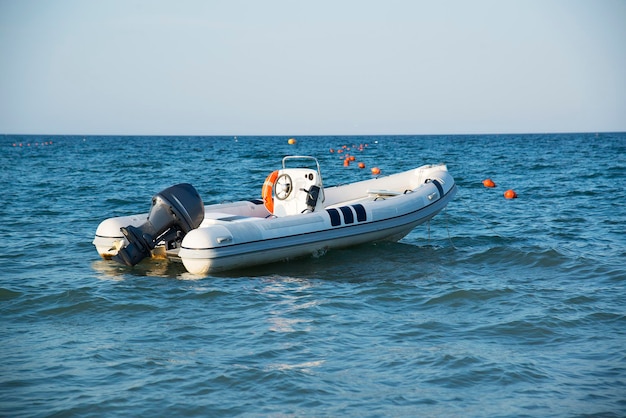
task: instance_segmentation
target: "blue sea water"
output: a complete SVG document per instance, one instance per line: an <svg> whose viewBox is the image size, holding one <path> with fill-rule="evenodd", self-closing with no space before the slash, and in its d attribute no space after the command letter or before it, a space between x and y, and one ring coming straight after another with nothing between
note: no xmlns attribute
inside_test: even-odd
<svg viewBox="0 0 626 418"><path fill-rule="evenodd" d="M626 134L622 133L444 136L297 137L296 145L287 144L288 137L188 137L0 136L1 222L0 289L0 416L362 416L626 416ZM397 243L378 243L197 279L173 261L146 261L131 269L99 258L91 242L98 223L106 217L149 211L151 196L174 183L194 183L206 204L259 197L263 181L288 153L318 156L326 185L368 178L374 165L387 174L428 163L445 162L459 185L459 193L447 210ZM338 150L345 144L358 159L345 168ZM505 200L502 193L509 188L517 191L518 199ZM486 189L481 181L489 176L498 187ZM362 152L351 147L367 143ZM368 167L357 169L358 160Z"/></svg>

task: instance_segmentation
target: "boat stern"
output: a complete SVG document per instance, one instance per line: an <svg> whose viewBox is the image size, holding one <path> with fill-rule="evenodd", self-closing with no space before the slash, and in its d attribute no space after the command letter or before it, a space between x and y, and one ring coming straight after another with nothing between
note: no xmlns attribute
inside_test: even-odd
<svg viewBox="0 0 626 418"><path fill-rule="evenodd" d="M106 219L98 225L93 242L99 255L103 258L108 260L117 255L119 249L124 247L129 244L125 237L121 231L121 228L130 225L137 227L141 225L147 221L147 214L117 217Z"/></svg>

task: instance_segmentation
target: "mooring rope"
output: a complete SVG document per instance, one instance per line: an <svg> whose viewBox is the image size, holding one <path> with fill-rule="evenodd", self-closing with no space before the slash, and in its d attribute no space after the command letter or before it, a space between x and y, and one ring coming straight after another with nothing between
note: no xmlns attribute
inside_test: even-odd
<svg viewBox="0 0 626 418"><path fill-rule="evenodd" d="M496 232L488 223L479 217L473 212L468 204L464 199L461 193L460 194L461 189L458 185L457 187L459 191L459 197L465 206L469 214L474 218L480 222L491 232L496 236L501 238L501 235Z"/></svg>
<svg viewBox="0 0 626 418"><path fill-rule="evenodd" d="M449 221L447 209L447 205L444 209L445 215L445 223L446 229L451 246L455 249L457 249L452 240L449 228Z"/></svg>

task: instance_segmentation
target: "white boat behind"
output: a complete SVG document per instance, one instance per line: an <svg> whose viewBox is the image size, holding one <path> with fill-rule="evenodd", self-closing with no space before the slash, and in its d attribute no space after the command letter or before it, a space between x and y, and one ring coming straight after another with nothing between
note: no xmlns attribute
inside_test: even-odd
<svg viewBox="0 0 626 418"><path fill-rule="evenodd" d="M445 165L426 165L403 172L338 186L324 187L318 161L312 156L290 156L283 159L281 169L270 173L263 186L262 199L247 200L205 206L197 191L189 184L175 185L154 196L150 213L111 218L101 221L93 242L101 256L132 266L147 257L165 257L181 261L188 272L199 275L269 263L304 256L323 253L329 249L345 247L376 241L398 241L417 226L429 220L443 209L454 198L456 186Z"/></svg>

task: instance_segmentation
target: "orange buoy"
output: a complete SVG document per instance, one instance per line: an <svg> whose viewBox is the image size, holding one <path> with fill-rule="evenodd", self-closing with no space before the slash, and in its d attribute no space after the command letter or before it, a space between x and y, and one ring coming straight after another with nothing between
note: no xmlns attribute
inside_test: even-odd
<svg viewBox="0 0 626 418"><path fill-rule="evenodd" d="M373 175L377 175L380 174L381 170L377 167L373 167L371 170L371 172Z"/></svg>
<svg viewBox="0 0 626 418"><path fill-rule="evenodd" d="M360 169L364 169L365 168L365 164L363 162L359 162L358 165L358 166Z"/></svg>
<svg viewBox="0 0 626 418"><path fill-rule="evenodd" d="M507 199L513 199L518 197L516 192L514 190L510 189L504 193L504 197Z"/></svg>
<svg viewBox="0 0 626 418"><path fill-rule="evenodd" d="M288 139L288 144L293 145L297 143L295 142L297 142L295 138L292 138Z"/></svg>
<svg viewBox="0 0 626 418"><path fill-rule="evenodd" d="M352 156L349 157L350 161L355 161L356 157L355 159L355 156L350 155Z"/></svg>
<svg viewBox="0 0 626 418"><path fill-rule="evenodd" d="M345 167L349 166L350 161L348 160L350 159L346 158L343 163L344 168Z"/></svg>
<svg viewBox="0 0 626 418"><path fill-rule="evenodd" d="M486 187L491 188L497 187L496 186L496 185L490 178L486 178L488 179L483 180L482 184Z"/></svg>

